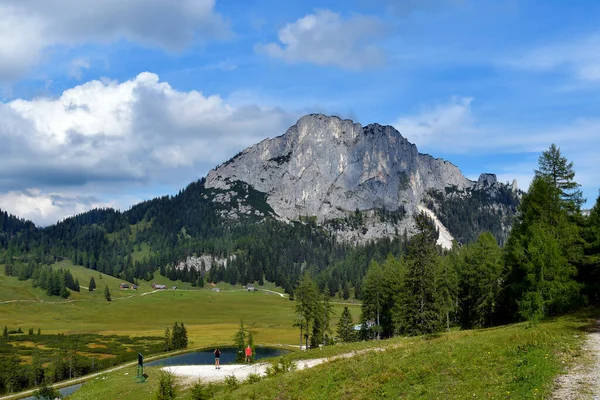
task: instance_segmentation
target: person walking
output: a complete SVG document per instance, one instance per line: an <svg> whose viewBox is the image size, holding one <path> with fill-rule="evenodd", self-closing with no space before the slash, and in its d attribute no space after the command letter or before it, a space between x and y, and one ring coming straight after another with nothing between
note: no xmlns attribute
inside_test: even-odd
<svg viewBox="0 0 600 400"><path fill-rule="evenodd" d="M220 357L221 353L219 349L217 348L213 351L215 358L215 369L220 369Z"/></svg>
<svg viewBox="0 0 600 400"><path fill-rule="evenodd" d="M246 363L250 364L252 356L252 349L249 344L245 350L246 362Z"/></svg>

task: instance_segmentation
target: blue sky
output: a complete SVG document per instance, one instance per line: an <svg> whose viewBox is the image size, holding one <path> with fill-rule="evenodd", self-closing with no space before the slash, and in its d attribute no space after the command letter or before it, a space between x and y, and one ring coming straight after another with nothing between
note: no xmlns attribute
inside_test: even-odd
<svg viewBox="0 0 600 400"><path fill-rule="evenodd" d="M503 182L515 179L526 189L541 152L555 142L574 165L590 207L596 199L600 185L598 181L600 136L600 3L593 1L346 0L340 1L279 1L187 0L0 0L0 208L44 225L95 206L111 206L124 209L141 200L178 191L242 149L265 138L280 135L303 114L315 112L338 115L363 123L392 124L423 152L450 160L473 180L482 172L496 173Z"/></svg>

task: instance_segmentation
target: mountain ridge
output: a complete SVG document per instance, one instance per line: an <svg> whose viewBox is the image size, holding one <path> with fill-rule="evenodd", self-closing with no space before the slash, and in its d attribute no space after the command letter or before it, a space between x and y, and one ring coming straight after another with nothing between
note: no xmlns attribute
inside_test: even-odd
<svg viewBox="0 0 600 400"><path fill-rule="evenodd" d="M413 216L426 201L428 192L432 190L443 191L450 187L459 191L476 190L492 191L497 188L511 187L498 182L494 174L483 173L476 182L465 177L457 166L447 160L418 152L417 146L406 139L392 126L375 123L364 126L349 119L321 114L309 114L302 117L282 135L262 141L241 151L237 155L208 172L206 179L207 189L229 190L234 182L243 182L259 192L265 193L267 202L277 217L290 221L305 217L315 217L319 223L327 225L328 221L347 218L354 211L364 212L367 219L361 230L337 229L336 234L343 240L362 241L395 235L405 230L412 232ZM386 221L377 221L372 210L396 211L403 210L407 217L390 224ZM223 198L215 199L216 202L227 203Z"/></svg>

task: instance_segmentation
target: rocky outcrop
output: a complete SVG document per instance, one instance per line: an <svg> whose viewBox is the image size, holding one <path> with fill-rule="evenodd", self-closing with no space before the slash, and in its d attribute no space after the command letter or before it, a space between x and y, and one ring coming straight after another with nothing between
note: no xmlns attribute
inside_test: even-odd
<svg viewBox="0 0 600 400"><path fill-rule="evenodd" d="M402 212L404 218L394 218L394 222L380 218L365 218L360 229L340 229L337 234L350 241L392 235L405 230L412 231L412 216L418 209L426 193L431 189L443 191L446 187L452 187L460 191L475 187L484 189L499 184L493 174L483 174L477 183L467 179L456 166L447 161L419 153L417 147L406 139L393 127L374 124L363 126L350 120L318 114L311 114L303 117L283 135L272 139L267 139L243 151L229 161L210 171L206 179L206 187L214 189L220 193L231 191L233 183L243 182L259 192L265 193L267 202L275 215L283 219L292 220L304 216L315 217L321 224L330 221L344 221L358 211L367 215L381 209L386 213Z"/></svg>

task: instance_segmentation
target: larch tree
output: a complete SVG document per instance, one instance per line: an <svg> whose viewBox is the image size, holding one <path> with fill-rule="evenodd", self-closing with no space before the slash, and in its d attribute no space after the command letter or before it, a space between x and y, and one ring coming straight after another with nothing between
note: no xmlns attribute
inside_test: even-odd
<svg viewBox="0 0 600 400"><path fill-rule="evenodd" d="M559 197L562 201L567 210L571 212L579 210L581 206L585 201L579 184L574 180L575 174L573 167L573 162L569 162L561 153L560 149L553 143L548 150L543 152L538 159L539 169L535 171L536 176L546 179L551 185L557 189L555 196Z"/></svg>

